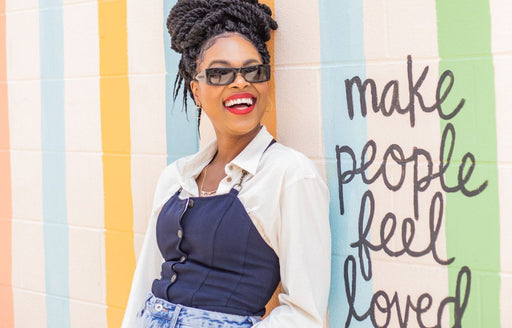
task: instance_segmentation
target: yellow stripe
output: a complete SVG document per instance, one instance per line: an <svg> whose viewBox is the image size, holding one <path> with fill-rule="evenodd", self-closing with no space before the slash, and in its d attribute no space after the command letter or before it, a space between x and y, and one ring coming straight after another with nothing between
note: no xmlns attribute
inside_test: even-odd
<svg viewBox="0 0 512 328"><path fill-rule="evenodd" d="M272 78L270 82L269 96L272 102L267 106L267 109L262 120L262 122L266 127L271 134L276 138L277 136L276 108L275 85L274 74L272 74ZM271 57L271 61L270 63L274 68L274 37L272 32L271 40L267 42L267 46ZM275 10L274 0L263 0L259 2L265 4L271 8L274 18L275 16L274 10Z"/></svg>
<svg viewBox="0 0 512 328"><path fill-rule="evenodd" d="M120 327L129 292L132 277L135 267L135 256L133 238L133 211L131 187L131 161L129 95L127 44L126 0L98 0L98 10L100 53L100 90L102 145L103 151L104 212L106 261L106 285L107 321L109 327Z"/></svg>

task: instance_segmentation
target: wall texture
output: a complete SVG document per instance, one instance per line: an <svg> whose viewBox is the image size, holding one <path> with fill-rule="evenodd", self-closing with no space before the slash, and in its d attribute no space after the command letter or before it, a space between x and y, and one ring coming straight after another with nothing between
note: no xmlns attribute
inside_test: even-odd
<svg viewBox="0 0 512 328"><path fill-rule="evenodd" d="M268 0L280 25L271 42L274 68L272 103L264 122L279 141L309 155L324 175L331 191L332 283L329 312L330 327L512 327L512 132L512 102L510 97L512 68L512 3L508 0ZM174 0L0 0L0 327L119 327L151 206L153 192L159 172L174 159L193 152L214 135L205 117L203 121L200 140L193 109L186 118L179 102L173 105L171 94L178 58L170 49L164 22Z"/></svg>

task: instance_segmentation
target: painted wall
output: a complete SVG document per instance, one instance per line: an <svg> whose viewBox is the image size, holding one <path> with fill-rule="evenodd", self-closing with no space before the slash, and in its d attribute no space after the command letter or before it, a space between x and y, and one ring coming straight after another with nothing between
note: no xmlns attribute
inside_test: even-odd
<svg viewBox="0 0 512 328"><path fill-rule="evenodd" d="M328 0L308 1L268 0L280 25L271 42L274 70L272 102L264 121L280 142L306 153L324 175L331 191L332 283L329 312L330 327L512 327L512 208L512 104L509 78L512 72L512 2L506 0ZM178 57L170 51L164 22L173 0L0 0L0 327L119 327L138 251L141 246L158 174L170 161L195 151L213 135L205 117L199 141L196 118L192 110L188 118L170 98Z"/></svg>

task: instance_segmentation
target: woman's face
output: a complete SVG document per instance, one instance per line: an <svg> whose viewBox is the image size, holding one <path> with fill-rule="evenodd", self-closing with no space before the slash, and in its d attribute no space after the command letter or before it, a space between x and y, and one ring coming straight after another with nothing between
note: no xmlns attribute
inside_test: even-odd
<svg viewBox="0 0 512 328"><path fill-rule="evenodd" d="M237 73L234 81L230 84L219 86L207 84L205 79L191 81L191 87L195 101L199 103L210 119L213 125L217 135L232 137L256 133L259 129L261 120L267 105L268 93L268 82L248 83L241 74ZM197 73L203 72L208 68L237 68L262 64L260 54L251 42L237 34L233 33L218 38L211 47L204 51L202 61L198 64Z"/></svg>

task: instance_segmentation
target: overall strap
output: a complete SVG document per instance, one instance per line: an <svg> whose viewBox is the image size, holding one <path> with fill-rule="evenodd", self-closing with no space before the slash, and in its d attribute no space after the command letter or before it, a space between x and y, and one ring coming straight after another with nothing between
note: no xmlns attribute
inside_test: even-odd
<svg viewBox="0 0 512 328"><path fill-rule="evenodd" d="M242 183L245 177L248 173L246 170L242 170L242 174L240 178L239 182L232 187L232 190L234 190L238 193L242 188Z"/></svg>
<svg viewBox="0 0 512 328"><path fill-rule="evenodd" d="M272 140L269 144L265 149L263 153L265 153L268 149L268 148L274 144L275 142L276 144L276 140L274 139L272 139Z"/></svg>

